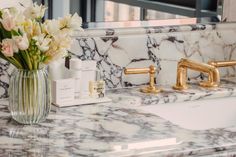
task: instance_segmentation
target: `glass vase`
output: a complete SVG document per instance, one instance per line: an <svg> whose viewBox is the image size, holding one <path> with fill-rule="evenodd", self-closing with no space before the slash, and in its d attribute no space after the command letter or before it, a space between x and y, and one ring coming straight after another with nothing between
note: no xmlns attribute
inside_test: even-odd
<svg viewBox="0 0 236 157"><path fill-rule="evenodd" d="M46 68L42 68L44 69L36 70L31 70L15 69L12 74L10 79L9 88L9 108L13 119L18 122L22 124L36 124L45 120L48 115L50 111L51 100L50 83L49 79L48 78L48 74Z"/></svg>

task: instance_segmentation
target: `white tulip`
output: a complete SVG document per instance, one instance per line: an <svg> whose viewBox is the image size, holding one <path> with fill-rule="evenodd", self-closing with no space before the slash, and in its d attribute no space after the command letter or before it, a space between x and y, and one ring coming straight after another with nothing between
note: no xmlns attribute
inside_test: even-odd
<svg viewBox="0 0 236 157"><path fill-rule="evenodd" d="M57 20L53 19L54 20L49 20L45 21L44 26L43 24L43 29L46 34L48 34L52 36L58 34L58 33L60 30L59 26L59 22Z"/></svg>
<svg viewBox="0 0 236 157"><path fill-rule="evenodd" d="M29 48L29 41L25 33L23 36L13 36L13 40L14 40L17 46L20 50L25 50Z"/></svg>
<svg viewBox="0 0 236 157"><path fill-rule="evenodd" d="M73 16L69 15L68 15L63 18L59 19L60 27L60 29L68 29L72 31L73 30L82 30L81 25L82 25L82 21L81 16L80 18L76 12Z"/></svg>
<svg viewBox="0 0 236 157"><path fill-rule="evenodd" d="M1 51L4 55L8 57L12 57L14 53L14 52L18 52L18 49L16 45L14 40L12 39L7 39L9 38L2 40L1 47Z"/></svg>
<svg viewBox="0 0 236 157"><path fill-rule="evenodd" d="M25 17L23 13L19 10L13 7L8 9L10 14L13 16L16 23L18 25L22 24L25 20Z"/></svg>
<svg viewBox="0 0 236 157"><path fill-rule="evenodd" d="M82 18L76 13L72 16L70 24L70 28L75 29L73 30L78 30L82 31L84 29L81 28L82 24Z"/></svg>
<svg viewBox="0 0 236 157"><path fill-rule="evenodd" d="M26 17L27 18L34 19L38 19L43 17L47 8L41 4L42 5L37 5L37 3L35 3L31 6L30 6L25 9L24 14Z"/></svg>
<svg viewBox="0 0 236 157"><path fill-rule="evenodd" d="M29 38L40 35L42 33L41 30L40 24L29 19L25 20L23 24L22 24L20 29L22 32L26 32L27 36L28 34L28 38Z"/></svg>
<svg viewBox="0 0 236 157"><path fill-rule="evenodd" d="M66 56L67 56L67 51L68 53L67 49L62 49L64 48L56 50L49 49L49 50L45 52L45 55L50 59L46 60L45 64L49 64L51 62L56 60L61 59Z"/></svg>
<svg viewBox="0 0 236 157"><path fill-rule="evenodd" d="M2 12L2 19L0 19L0 23L1 22L4 29L8 31L10 31L14 29L15 29L16 25L15 17L11 15L8 9L4 9Z"/></svg>
<svg viewBox="0 0 236 157"><path fill-rule="evenodd" d="M60 33L54 36L53 37L52 44L51 42L51 47L58 49L65 48L65 49L69 49L71 45L72 41L70 36L67 34Z"/></svg>
<svg viewBox="0 0 236 157"><path fill-rule="evenodd" d="M38 47L40 51L44 52L48 50L49 49L49 45L51 41L51 39L46 37L45 39L45 34L41 34L41 35L33 37L33 38L36 42L36 44Z"/></svg>

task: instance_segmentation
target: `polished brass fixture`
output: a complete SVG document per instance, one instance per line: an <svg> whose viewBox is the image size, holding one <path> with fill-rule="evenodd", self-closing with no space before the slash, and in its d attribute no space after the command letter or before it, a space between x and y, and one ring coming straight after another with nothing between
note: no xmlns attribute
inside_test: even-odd
<svg viewBox="0 0 236 157"><path fill-rule="evenodd" d="M129 74L148 74L149 72L150 76L150 80L149 85L148 87L141 88L140 91L144 93L155 93L155 94L160 92L161 90L156 87L155 85L155 81L154 81L155 79L156 67L152 65L148 68L129 68L124 70L124 72L126 75Z"/></svg>
<svg viewBox="0 0 236 157"><path fill-rule="evenodd" d="M181 59L178 63L177 72L177 76L176 85L172 87L174 88L172 89L179 90L183 90L188 88L187 83L187 69L189 69L201 72L209 74L208 75L208 79L209 80L200 82L200 86L207 88L218 87L220 80L219 72L218 69L211 65L203 63L196 62L188 59Z"/></svg>
<svg viewBox="0 0 236 157"><path fill-rule="evenodd" d="M213 66L217 68L220 67L224 67L235 66L236 65L236 61L234 60L230 60L232 61L209 61L208 64Z"/></svg>
<svg viewBox="0 0 236 157"><path fill-rule="evenodd" d="M234 66L236 65L236 60L232 60L228 61L209 61L208 64L213 66L217 68L223 67L227 67Z"/></svg>

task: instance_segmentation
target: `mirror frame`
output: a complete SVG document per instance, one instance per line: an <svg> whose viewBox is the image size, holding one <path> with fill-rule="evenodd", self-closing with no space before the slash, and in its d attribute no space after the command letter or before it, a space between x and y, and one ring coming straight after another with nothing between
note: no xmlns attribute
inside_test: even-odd
<svg viewBox="0 0 236 157"><path fill-rule="evenodd" d="M198 16L197 17L203 16L210 17L214 16L213 17L209 22L220 22L220 21L217 15L222 15L223 11L222 6L224 0L217 0L217 11L205 10L201 8L203 0L195 0L196 2L196 8L186 7L188 6L182 6L174 4L168 4L164 2L157 2L151 1L147 2L146 0L107 0L109 1L122 3L135 5L135 6L139 7L143 7L140 11L141 15L140 17L140 21L144 20L145 21L155 21L153 20L145 20L144 18L146 14L147 10L147 9L144 8L154 9L160 11L164 11L168 13L176 14L178 12L179 15L188 15L190 18ZM81 7L80 5L78 9L80 17L81 16L83 20L84 28L90 28L86 25L90 22L95 22L96 20L96 10L98 10L98 8L96 8L96 2L100 1L98 0L70 0L70 2L76 1L78 3L76 4L81 3ZM33 0L39 3L41 3L48 6L48 11L45 18L48 19L46 18L52 19L55 11L55 7L53 4L53 0ZM64 15L63 7L65 7L65 5L62 4L58 9L62 15L60 16L64 16L66 13ZM70 5L66 7L69 7L69 9L67 8L68 14L71 11L70 8L73 4L69 4ZM64 0L56 0L58 4ZM203 20L198 18L198 23L203 22L201 21ZM175 1L173 0L168 0L171 1ZM118 22L114 22L112 23L116 23ZM68 3L68 0L66 0L67 2ZM74 11L75 13L75 10L71 10ZM135 21L130 21L133 22ZM102 22L97 22L100 23Z"/></svg>

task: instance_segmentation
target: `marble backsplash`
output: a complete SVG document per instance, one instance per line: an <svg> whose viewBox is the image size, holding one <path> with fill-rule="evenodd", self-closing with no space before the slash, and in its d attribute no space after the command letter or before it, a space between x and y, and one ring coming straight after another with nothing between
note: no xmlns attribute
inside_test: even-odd
<svg viewBox="0 0 236 157"><path fill-rule="evenodd" d="M140 85L148 83L149 77L148 75L123 75L124 68L138 68L147 67L154 64L158 70L156 83L162 85L171 84L175 84L177 67L178 61L182 58L187 58L201 62L207 62L210 60L231 60L236 59L236 24L229 23L227 24L216 24L184 26L166 27L159 27L136 29L135 28L130 31L119 29L116 33L116 30L107 30L103 32L95 33L94 31L94 37L89 37L85 34L80 36L77 36L71 50L72 55L83 60L95 60L98 62L97 66L106 82L108 88L119 88L136 85ZM235 68L232 67L220 69L222 77L231 76L235 76ZM200 72L189 71L189 80L203 79L205 75L198 73Z"/></svg>
<svg viewBox="0 0 236 157"><path fill-rule="evenodd" d="M157 84L174 84L176 79L176 74L177 62L182 58L190 58L190 59L202 62L206 62L210 60L231 60L236 59L236 23L227 23L223 24L200 24L188 26L158 27L139 28L119 29L95 30L88 30L75 36L75 40L70 51L73 57L77 57L83 60L97 60L97 67L100 71L102 76L106 82L107 88L120 88L130 86L147 84L149 79L149 75L124 75L123 70L126 68L136 68L147 67L154 64L158 69L157 78ZM7 63L1 60L0 63L0 98L5 98L8 96L7 92L9 77L13 68ZM223 77L235 75L235 68L234 67L221 69L221 74ZM189 71L189 80L196 79L204 79L203 75L197 72Z"/></svg>

